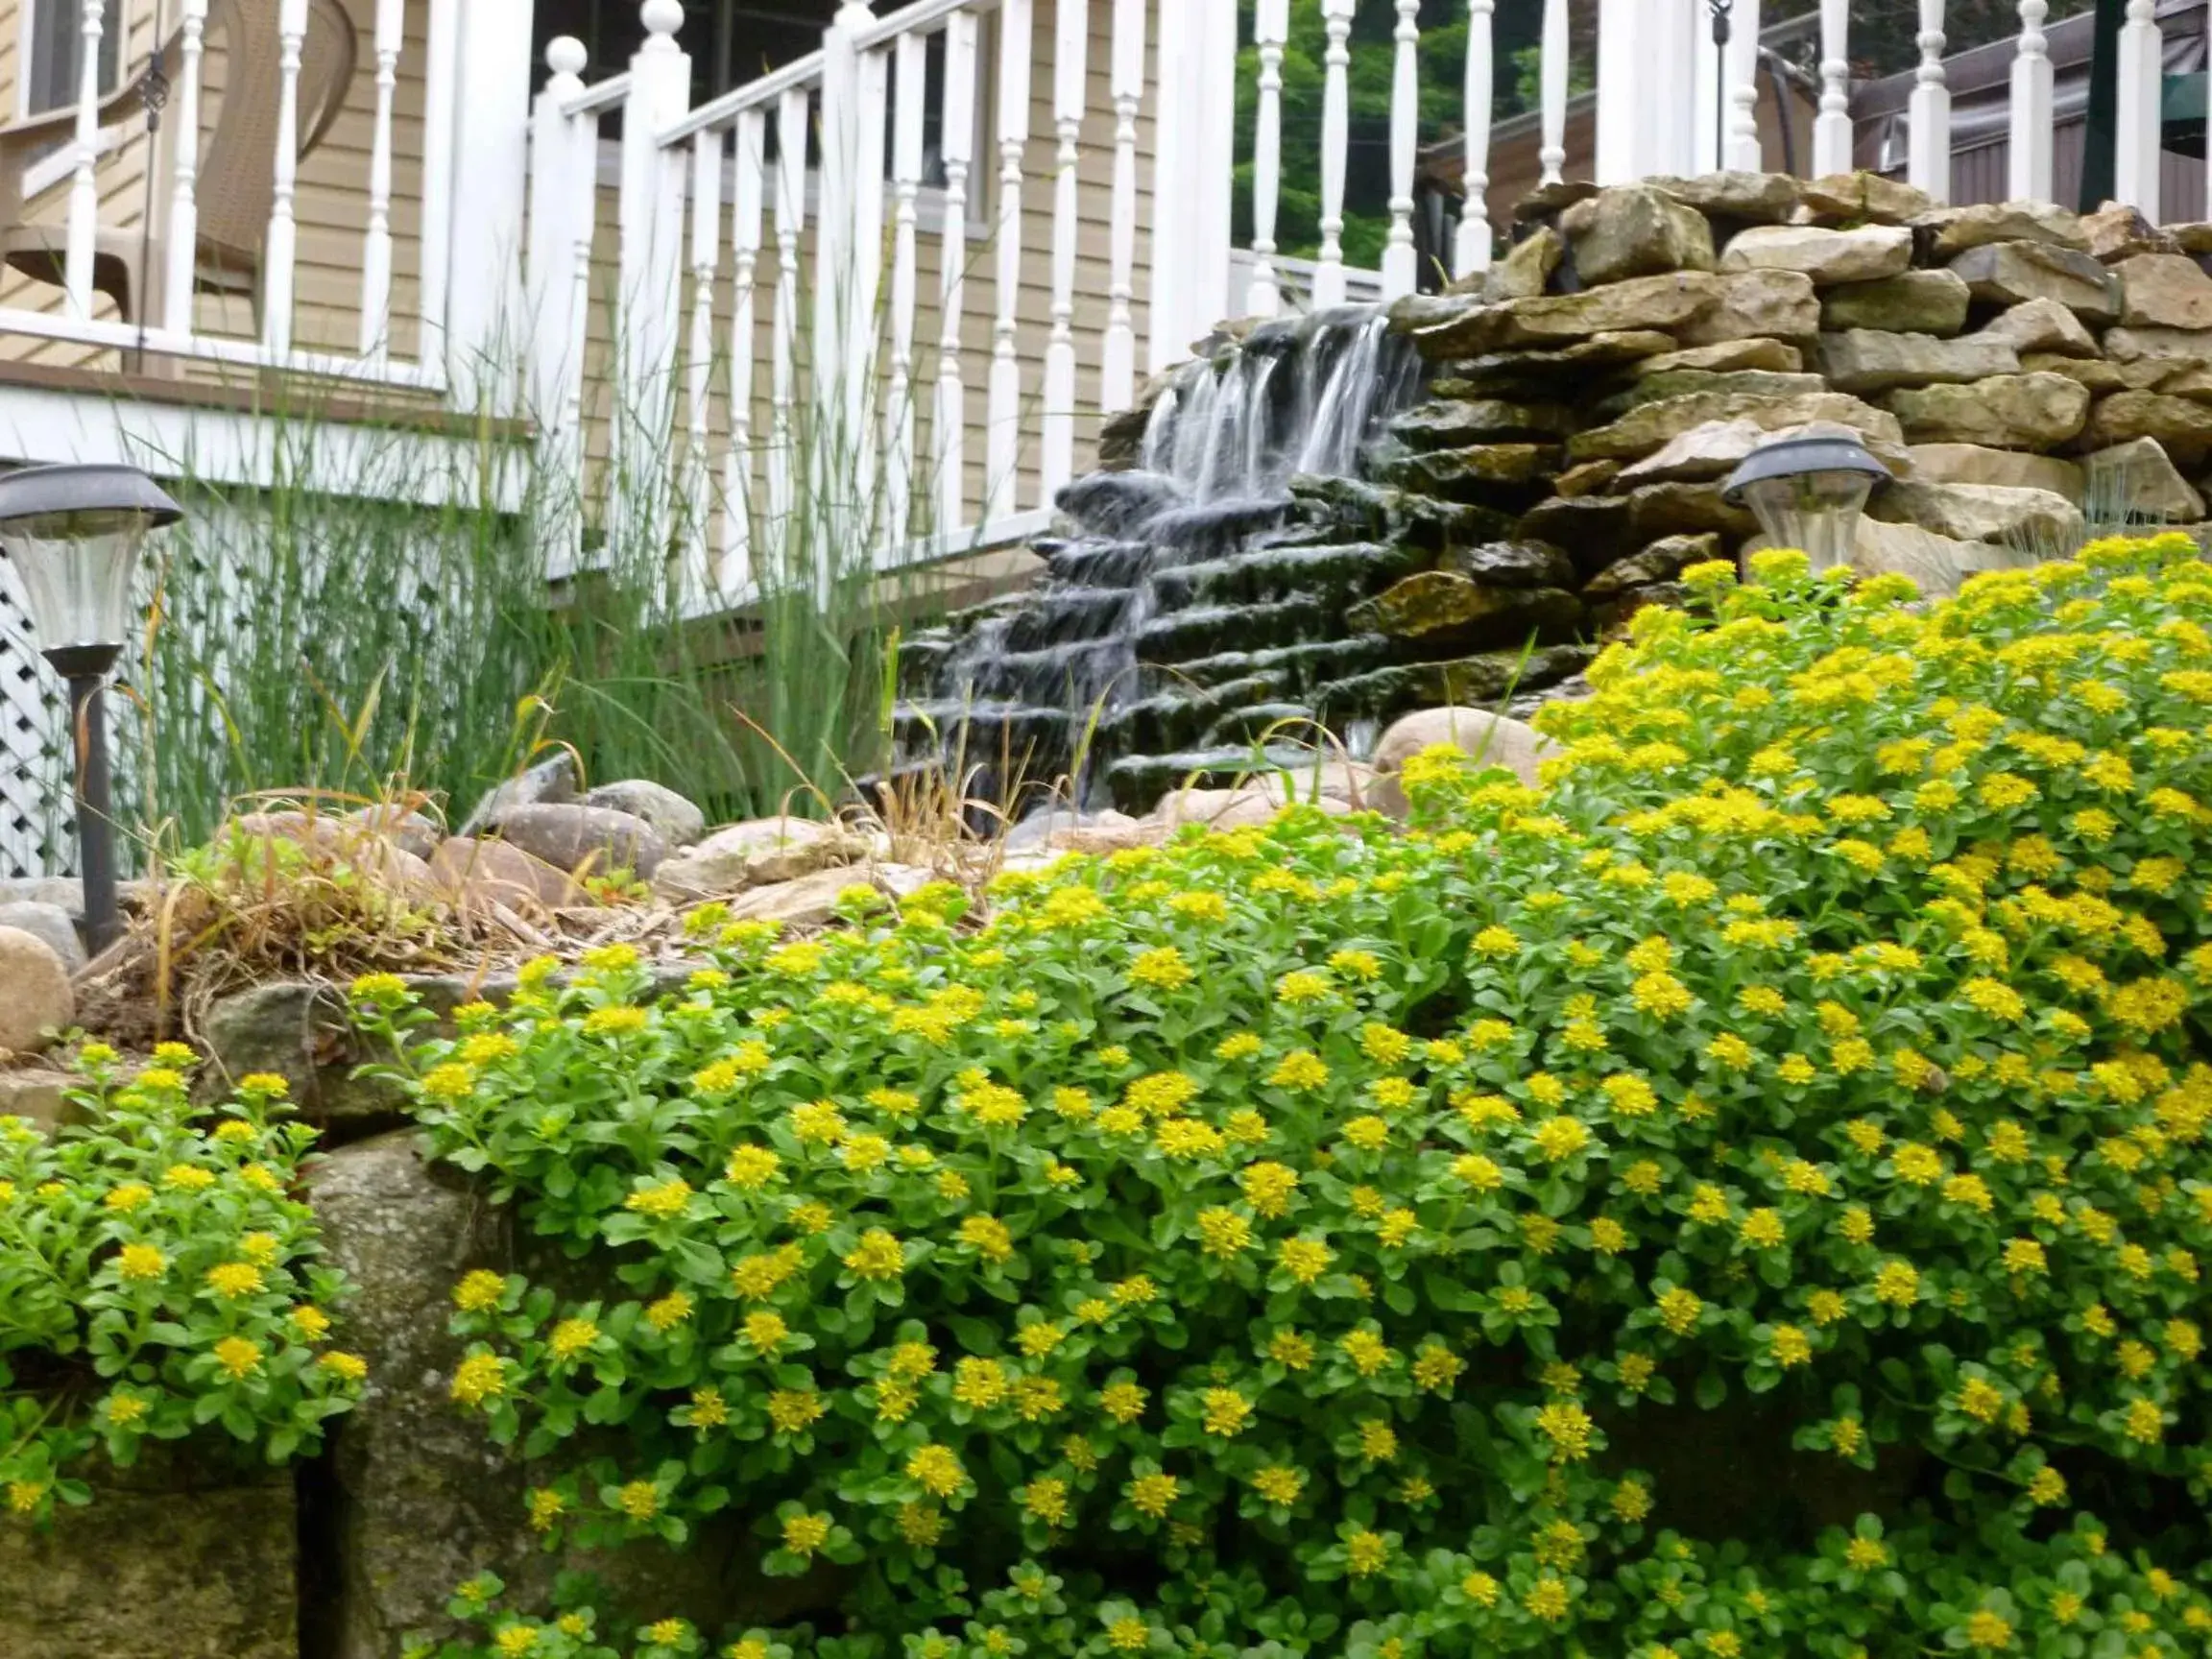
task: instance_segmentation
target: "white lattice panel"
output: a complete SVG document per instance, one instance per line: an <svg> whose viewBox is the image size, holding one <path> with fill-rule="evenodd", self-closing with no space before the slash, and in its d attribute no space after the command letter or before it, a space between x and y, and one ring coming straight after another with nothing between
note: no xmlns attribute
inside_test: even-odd
<svg viewBox="0 0 2212 1659"><path fill-rule="evenodd" d="M66 875L73 862L61 792L67 778L57 750L65 731L57 680L30 644L28 628L12 574L0 559L0 878Z"/></svg>

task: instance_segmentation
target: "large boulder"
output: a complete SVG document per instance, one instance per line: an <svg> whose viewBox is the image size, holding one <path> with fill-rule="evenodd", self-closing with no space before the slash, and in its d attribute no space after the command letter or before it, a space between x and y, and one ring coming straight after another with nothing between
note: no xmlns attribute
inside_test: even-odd
<svg viewBox="0 0 2212 1659"><path fill-rule="evenodd" d="M572 801L583 783L574 755L562 749L495 786L481 799L455 832L468 838L478 835L494 815L514 806Z"/></svg>
<svg viewBox="0 0 2212 1659"><path fill-rule="evenodd" d="M1565 437L1580 424L1572 407L1559 403L1529 403L1479 397L1443 399L1422 404L1393 418L1388 428L1394 437L1414 450L1447 449L1479 444L1533 441Z"/></svg>
<svg viewBox="0 0 2212 1659"><path fill-rule="evenodd" d="M1616 369L1653 355L1677 349L1673 334L1646 328L1603 332L1553 348L1537 349L1480 350L1478 355L1452 363L1449 374L1431 383L1431 393L1438 397L1465 397L1549 400L1584 392L1593 372Z"/></svg>
<svg viewBox="0 0 2212 1659"><path fill-rule="evenodd" d="M0 902L0 928L11 928L31 934L48 946L72 974L85 965L86 953L76 926L69 912L59 905L32 901Z"/></svg>
<svg viewBox="0 0 2212 1659"><path fill-rule="evenodd" d="M377 1078L354 1076L355 1069L369 1058L341 991L326 984L302 980L276 980L254 985L214 1002L201 1018L200 1032L213 1062L203 1084L209 1091L257 1072L283 1076L302 1119L323 1131L327 1141L343 1143L394 1126L405 1118L405 1100L391 1085Z"/></svg>
<svg viewBox="0 0 2212 1659"><path fill-rule="evenodd" d="M1847 229L1831 229L1812 226L1769 225L1749 227L1730 240L1719 262L1722 271L1778 270L1801 273L1820 286L1873 280L1899 275L1911 264L1912 235L1904 228L1868 225Z"/></svg>
<svg viewBox="0 0 2212 1659"><path fill-rule="evenodd" d="M1913 445L1908 451L1912 476L1923 481L1941 484L1990 485L2050 492L2079 505L2083 496L2082 468L2070 460L1969 444L1943 443Z"/></svg>
<svg viewBox="0 0 2212 1659"><path fill-rule="evenodd" d="M2106 449L2144 438L2155 439L2170 456L2179 458L2184 465L2197 466L2212 448L2212 406L2187 398L2145 391L2123 391L2099 400L2082 435L2084 446L2092 450Z"/></svg>
<svg viewBox="0 0 2212 1659"><path fill-rule="evenodd" d="M1695 315L1676 331L1682 346L1692 348L1744 339L1769 338L1806 342L1818 332L1820 312L1816 290L1809 277L1798 272L1777 269L1758 269L1718 276L1714 304Z"/></svg>
<svg viewBox="0 0 2212 1659"><path fill-rule="evenodd" d="M1964 279L1948 270L1910 270L1881 279L1830 286L1820 293L1821 327L1830 331L1858 327L1945 336L1957 333L1965 326L1972 297Z"/></svg>
<svg viewBox="0 0 2212 1659"><path fill-rule="evenodd" d="M2202 495L2183 477L2156 438L2145 436L2086 454L2082 463L2088 489L2097 498L2124 509L2129 518L2194 523L2204 519L2206 508Z"/></svg>
<svg viewBox="0 0 2212 1659"><path fill-rule="evenodd" d="M1816 421L1836 422L1895 443L1901 440L1896 419L1844 393L1820 392L1782 397L1739 394L1693 394L1642 404L1609 424L1580 433L1569 441L1568 453L1575 462L1604 458L1626 459L1643 457L1695 427L1713 421L1747 421L1768 431Z"/></svg>
<svg viewBox="0 0 2212 1659"><path fill-rule="evenodd" d="M1580 617L1581 607L1572 594L1561 589L1493 586L1449 570L1433 570L1407 576L1380 594L1352 607L1345 619L1355 631L1376 633L1439 649L1472 650L1519 643L1533 635L1553 639L1570 634Z"/></svg>
<svg viewBox="0 0 2212 1659"><path fill-rule="evenodd" d="M2039 373L1994 376L1977 382L1901 390L1888 395L1887 404L1914 443L1947 442L1978 444L1996 447L2053 448L2080 435L2089 412L2090 394L2076 381L2056 373Z"/></svg>
<svg viewBox="0 0 2212 1659"><path fill-rule="evenodd" d="M1683 349L1645 359L1631 366L1628 373L1638 380L1680 371L1701 371L1719 373L1756 371L1788 373L1802 372L1805 357L1797 347L1777 339L1741 338Z"/></svg>
<svg viewBox="0 0 2212 1659"><path fill-rule="evenodd" d="M66 965L54 950L37 936L17 927L0 926L0 1054L34 1054L48 1046L54 1036L73 1024L77 1007Z"/></svg>
<svg viewBox="0 0 2212 1659"><path fill-rule="evenodd" d="M1960 541L1918 526L1863 517L1859 524L1851 564L1863 574L1898 573L1912 579L1931 598L1955 594L1965 578L1984 571L2011 567L2021 561L2011 551L1996 544Z"/></svg>
<svg viewBox="0 0 2212 1659"><path fill-rule="evenodd" d="M1644 182L1710 218L1751 224L1778 224L1787 222L1802 202L1802 185L1796 178L1781 173L1729 170L1690 177L1661 176L1649 178Z"/></svg>
<svg viewBox="0 0 2212 1659"><path fill-rule="evenodd" d="M1383 481L1445 500L1506 506L1525 505L1545 493L1550 477L1561 469L1561 451L1557 445L1523 443L1491 443L1459 448L1420 451L1389 464L1382 470Z"/></svg>
<svg viewBox="0 0 2212 1659"><path fill-rule="evenodd" d="M1659 539L1642 550L1606 567L1585 585L1581 593L1586 602L1610 598L1627 590L1674 581L1688 565L1721 558L1720 540L1716 533L1670 536Z"/></svg>
<svg viewBox="0 0 2212 1659"><path fill-rule="evenodd" d="M1898 440L1823 421L1768 429L1755 421L1741 418L1701 423L1674 437L1648 457L1620 469L1609 484L1623 491L1648 483L1714 480L1727 475L1757 447L1784 438L1843 436L1856 437L1895 472L1910 470L1910 457Z"/></svg>
<svg viewBox="0 0 2212 1659"><path fill-rule="evenodd" d="M2087 242L2087 251L2104 263L2113 263L2144 253L2176 253L2194 251L2185 249L2180 238L2169 230L2153 226L2137 207L2108 201L2096 213L2081 215L2080 224Z"/></svg>
<svg viewBox="0 0 2212 1659"><path fill-rule="evenodd" d="M1573 253L1576 276L1587 287L1662 272L1712 269L1715 257L1711 228L1703 214L1659 189L1644 184L1627 184L1605 189L1565 210L1558 225Z"/></svg>
<svg viewBox="0 0 2212 1659"><path fill-rule="evenodd" d="M1801 186L1801 215L1809 222L1847 221L1854 224L1907 225L1927 213L1935 204L1926 191L1872 172L1823 175Z"/></svg>
<svg viewBox="0 0 2212 1659"><path fill-rule="evenodd" d="M2119 281L2091 254L2039 242L2014 241L1985 244L1970 249L1950 261L1949 269L1965 280L1974 299L1985 303L2015 305L2033 299L2048 299L2065 306L2092 324L2109 324L2120 314Z"/></svg>
<svg viewBox="0 0 2212 1659"><path fill-rule="evenodd" d="M1839 391L1861 394L1946 382L1976 380L2020 371L2014 348L2002 341L1979 335L1944 340L1922 334L1854 329L1820 337L1820 364L1829 382Z"/></svg>
<svg viewBox="0 0 2212 1659"><path fill-rule="evenodd" d="M2043 353L2092 359L2099 354L2099 343L2070 308L2049 299L2032 299L2009 307L1980 330L1973 338L2003 342L2018 353Z"/></svg>
<svg viewBox="0 0 2212 1659"><path fill-rule="evenodd" d="M585 902L585 891L570 874L504 840L457 835L441 843L426 863L430 879L456 906L466 909L496 907L521 912L570 907Z"/></svg>
<svg viewBox="0 0 2212 1659"><path fill-rule="evenodd" d="M2078 214L2052 204L2018 201L1935 208L1913 220L1914 228L1930 234L1933 257L1946 261L1970 249L1996 242L2033 242L2080 252L2089 251L2089 238Z"/></svg>
<svg viewBox="0 0 2212 1659"><path fill-rule="evenodd" d="M704 1526L685 1552L648 1543L603 1555L549 1554L526 1522L526 1471L492 1441L481 1420L459 1411L449 1394L463 1344L447 1334L453 1285L471 1268L512 1269L517 1261L506 1215L450 1166L432 1162L419 1133L402 1131L342 1149L313 1166L308 1188L331 1262L353 1283L340 1337L371 1361L368 1387L355 1410L335 1422L322 1521L337 1551L318 1611L329 1659L393 1659L409 1631L443 1637L454 1629L445 1611L452 1587L491 1564L505 1578L517 1604L543 1603L559 1569L590 1569L606 1582L610 1623L675 1614L712 1627L734 1618L771 1623L792 1611L795 1596L765 1594L740 1523Z"/></svg>
<svg viewBox="0 0 2212 1659"><path fill-rule="evenodd" d="M648 824L671 849L688 846L701 838L707 827L705 812L689 799L663 785L648 780L625 780L597 786L586 792L582 802L587 806L607 808L628 814Z"/></svg>
<svg viewBox="0 0 2212 1659"><path fill-rule="evenodd" d="M647 821L629 812L578 803L514 805L492 815L486 827L489 832L562 872L599 877L625 870L639 879L649 879L669 854L668 843Z"/></svg>
<svg viewBox="0 0 2212 1659"><path fill-rule="evenodd" d="M1538 297L1545 292L1564 257L1566 243L1556 228L1543 224L1513 245L1477 279L1462 279L1449 287L1448 293L1477 292L1489 301Z"/></svg>
<svg viewBox="0 0 2212 1659"><path fill-rule="evenodd" d="M1528 783L1535 784L1539 761L1559 752L1557 746L1524 723L1485 709L1462 707L1442 707L1417 710L1395 721L1379 738L1372 759L1378 777L1395 777L1408 759L1430 748L1448 745L1484 764L1504 767Z"/></svg>
<svg viewBox="0 0 2212 1659"><path fill-rule="evenodd" d="M754 887L787 881L829 868L851 863L866 854L867 844L837 824L789 817L747 821L724 827L666 860L656 874L653 885L662 897L681 903L724 897Z"/></svg>
<svg viewBox="0 0 2212 1659"><path fill-rule="evenodd" d="M288 1475L188 1469L156 1447L137 1469L98 1474L88 1504L57 1509L51 1529L0 1523L0 1659L298 1659L300 1645L299 1533L293 1482Z"/></svg>
<svg viewBox="0 0 2212 1659"><path fill-rule="evenodd" d="M1867 509L1869 516L1882 521L1911 524L1957 541L2044 546L2064 544L2080 539L2082 529L2081 511L2062 495L2038 489L1989 485L1902 481L1878 490Z"/></svg>
<svg viewBox="0 0 2212 1659"><path fill-rule="evenodd" d="M2122 286L2122 324L2128 327L2157 327L2182 329L2212 329L2212 278L2191 257L2177 253L2144 253L2121 261L2112 268Z"/></svg>
<svg viewBox="0 0 2212 1659"><path fill-rule="evenodd" d="M0 1120L15 1118L27 1119L49 1136L74 1116L68 1094L80 1082L70 1073L44 1069L14 1069L0 1070Z"/></svg>

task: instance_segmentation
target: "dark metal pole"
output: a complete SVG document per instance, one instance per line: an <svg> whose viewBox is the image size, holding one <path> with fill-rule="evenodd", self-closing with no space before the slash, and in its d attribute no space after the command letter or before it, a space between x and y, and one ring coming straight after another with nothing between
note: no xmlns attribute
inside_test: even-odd
<svg viewBox="0 0 2212 1659"><path fill-rule="evenodd" d="M75 753L74 795L84 902L83 928L88 952L97 955L120 934L109 767L105 728L104 688L109 672L120 656L120 648L104 644L57 648L45 654L68 684L71 727Z"/></svg>
<svg viewBox="0 0 2212 1659"><path fill-rule="evenodd" d="M1712 38L1716 49L1717 87L1715 173L1726 171L1726 115L1728 101L1726 67L1726 50L1732 36L1731 13L1734 0L1706 0L1712 18Z"/></svg>

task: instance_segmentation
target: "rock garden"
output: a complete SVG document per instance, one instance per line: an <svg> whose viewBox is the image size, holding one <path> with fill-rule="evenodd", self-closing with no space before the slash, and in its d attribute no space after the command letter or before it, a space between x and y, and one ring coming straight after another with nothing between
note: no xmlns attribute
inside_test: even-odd
<svg viewBox="0 0 2212 1659"><path fill-rule="evenodd" d="M1622 1655L1622 1659L2202 1654L2212 1632L2212 1434L2201 1280L2212 1246L2212 572L2191 534L2090 535L2111 511L2194 526L2212 444L2212 288L2188 231L2017 206L1936 209L1888 181L1723 177L1541 198L1483 291L1405 301L1389 325L1425 369L1353 478L1307 478L1206 522L1177 481L1076 485L1040 588L922 643L909 689L953 666L980 629L1079 611L1120 571L1114 650L1149 674L1065 727L1065 704L995 705L998 736L1103 787L984 833L957 772L725 827L657 782L592 782L556 751L476 803L262 801L127 894L127 936L84 961L65 882L0 894L0 1659L969 1659L982 1655ZM1761 544L1719 481L1762 441L1839 426L1887 465L1849 570Z"/></svg>

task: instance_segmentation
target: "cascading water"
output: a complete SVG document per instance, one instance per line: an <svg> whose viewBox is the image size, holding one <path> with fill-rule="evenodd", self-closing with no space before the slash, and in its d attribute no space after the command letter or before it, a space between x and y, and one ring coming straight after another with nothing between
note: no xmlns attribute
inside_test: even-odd
<svg viewBox="0 0 2212 1659"><path fill-rule="evenodd" d="M1311 688L1375 662L1374 641L1345 637L1342 611L1397 566L1393 548L1337 539L1302 509L1292 479L1352 477L1364 449L1422 389L1423 365L1374 308L1347 307L1259 326L1234 348L1183 368L1152 406L1136 470L1096 472L1064 490L1058 504L1073 534L1036 545L1047 571L1037 587L963 614L945 632L909 640L902 666L912 699L898 710L901 761L932 758L984 772L978 791L1000 796L1017 781L1048 785L1081 768L1084 798L1139 801L1156 779L1247 763L1270 725L1316 713Z"/></svg>

